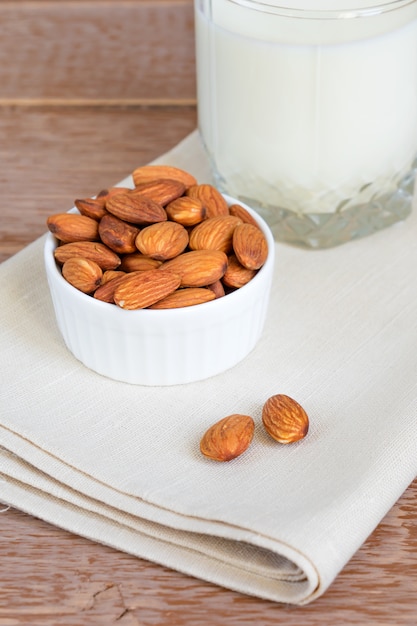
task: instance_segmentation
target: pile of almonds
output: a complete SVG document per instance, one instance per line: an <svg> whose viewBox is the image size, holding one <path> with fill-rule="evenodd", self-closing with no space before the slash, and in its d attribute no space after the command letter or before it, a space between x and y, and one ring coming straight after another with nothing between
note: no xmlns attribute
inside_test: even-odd
<svg viewBox="0 0 417 626"><path fill-rule="evenodd" d="M238 457L247 450L253 439L255 428L255 422L251 416L240 414L232 414L213 424L205 433L200 442L200 450L203 455L213 460L226 462ZM262 423L267 433L276 441L283 444L287 444L299 441L307 435L309 427L309 418L303 407L295 399L283 394L277 394L270 397L263 406L262 413Z"/></svg>
<svg viewBox="0 0 417 626"><path fill-rule="evenodd" d="M101 301L115 304L124 309L162 309L183 307L207 302L240 288L251 280L266 261L268 251L266 238L254 219L245 208L236 203L229 207L219 190L209 184L199 184L191 174L176 167L165 165L150 165L137 168L132 173L135 188L113 187L102 191L94 198L74 200L79 213L58 213L47 218L47 226L60 243L54 253L56 261L62 268L62 275L71 285Z"/></svg>

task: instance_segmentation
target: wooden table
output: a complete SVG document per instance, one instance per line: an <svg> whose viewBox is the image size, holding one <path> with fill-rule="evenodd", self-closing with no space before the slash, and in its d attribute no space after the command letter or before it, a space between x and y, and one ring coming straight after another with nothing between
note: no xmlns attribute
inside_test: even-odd
<svg viewBox="0 0 417 626"><path fill-rule="evenodd" d="M0 513L0 626L80 626L117 624L121 626L224 626L260 625L339 626L416 625L417 618L417 479L341 573L325 595L307 607L299 608L275 604L229 591L80 538L12 509ZM168 107L97 107L93 106L55 107L4 107L0 115L0 175L1 179L0 260L5 260L45 232L45 219L50 213L70 208L75 197L89 195L124 178L133 168L150 160L172 147L196 127L196 114L194 106Z"/></svg>
<svg viewBox="0 0 417 626"><path fill-rule="evenodd" d="M50 0L46 2L1 2L0 79L0 261L5 260L44 233L46 216L72 207L75 197L87 196L124 178L135 167L159 156L195 128L196 121L193 40L192 0L131 0L122 3L108 0ZM118 624L124 626L176 625L180 626L253 625L348 626L413 625L417 624L417 485L415 481L322 598L305 608L287 607L240 595L88 541L12 509L0 513L0 626L80 626Z"/></svg>

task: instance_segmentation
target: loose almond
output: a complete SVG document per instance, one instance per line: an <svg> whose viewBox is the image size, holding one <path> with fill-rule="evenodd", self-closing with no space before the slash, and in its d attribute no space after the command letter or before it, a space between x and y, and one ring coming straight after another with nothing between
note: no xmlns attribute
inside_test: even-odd
<svg viewBox="0 0 417 626"><path fill-rule="evenodd" d="M195 177L188 172L177 167L166 165L145 165L135 169L132 174L135 186L137 186L142 183L159 179L168 179L177 180L183 183L187 189L192 185L198 184Z"/></svg>
<svg viewBox="0 0 417 626"><path fill-rule="evenodd" d="M181 289L178 289L169 295L149 307L151 309L166 309L187 307L205 303L214 300L215 296L214 292L206 288L185 288Z"/></svg>
<svg viewBox="0 0 417 626"><path fill-rule="evenodd" d="M136 248L143 254L157 260L164 261L175 257L182 253L187 246L189 240L188 233L184 227L176 222L167 221L151 225L143 228L137 236L135 242Z"/></svg>
<svg viewBox="0 0 417 626"><path fill-rule="evenodd" d="M266 237L260 229L250 224L241 224L236 227L233 234L233 246L234 252L240 263L245 267L252 270L260 269L267 259L268 251Z"/></svg>
<svg viewBox="0 0 417 626"><path fill-rule="evenodd" d="M87 294L91 293L100 285L102 277L102 270L98 264L91 260L79 257L74 257L67 260L63 265L62 270L62 274L69 283L79 290Z"/></svg>
<svg viewBox="0 0 417 626"><path fill-rule="evenodd" d="M74 213L60 213L47 217L47 223L48 229L58 239L63 242L93 241L98 239L98 225L95 219Z"/></svg>
<svg viewBox="0 0 417 626"><path fill-rule="evenodd" d="M236 226L242 223L238 217L227 215L223 215L206 219L198 225L194 227L190 235L189 245L192 250L199 250L203 249L212 250L221 250L227 254L232 250L233 240L233 234Z"/></svg>
<svg viewBox="0 0 417 626"><path fill-rule="evenodd" d="M229 461L239 456L247 450L253 438L255 425L253 418L247 415L233 414L222 419L208 429L202 438L200 444L200 449L203 455L211 459L218 461Z"/></svg>
<svg viewBox="0 0 417 626"><path fill-rule="evenodd" d="M269 398L264 404L262 414L262 419L265 429L272 438L281 443L286 444L298 441L302 439L307 435L309 427L309 419L306 412L300 404L290 397L282 394L277 394Z"/></svg>
<svg viewBox="0 0 417 626"><path fill-rule="evenodd" d="M177 289L180 284L180 277L176 274L170 271L150 270L126 275L117 287L114 293L114 300L117 305L124 309L132 310L146 308L165 297Z"/></svg>
<svg viewBox="0 0 417 626"><path fill-rule="evenodd" d="M186 287L203 287L209 285L222 278L227 267L227 257L225 253L215 250L198 250L184 253L164 263L159 270L161 273L167 270L174 272L180 275L181 279L181 286Z"/></svg>
<svg viewBox="0 0 417 626"><path fill-rule="evenodd" d="M54 254L56 261L61 264L65 263L70 257L81 257L96 262L102 270L115 269L119 266L121 262L120 258L116 253L100 242L85 242L74 242L63 244L55 249Z"/></svg>
<svg viewBox="0 0 417 626"><path fill-rule="evenodd" d="M193 198L199 199L202 203L206 210L206 217L213 217L219 215L228 215L229 211L228 204L222 195L213 185L207 184L197 184L199 185L194 185L187 189L186 195Z"/></svg>

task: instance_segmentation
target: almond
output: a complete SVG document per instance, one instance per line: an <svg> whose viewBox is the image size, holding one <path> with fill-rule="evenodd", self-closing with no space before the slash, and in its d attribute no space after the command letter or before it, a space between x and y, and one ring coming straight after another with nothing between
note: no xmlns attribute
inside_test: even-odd
<svg viewBox="0 0 417 626"><path fill-rule="evenodd" d="M116 253L100 242L85 242L73 242L64 244L55 249L54 254L56 261L61 264L65 263L70 257L81 257L96 262L102 270L115 269L119 266L121 262L119 257Z"/></svg>
<svg viewBox="0 0 417 626"><path fill-rule="evenodd" d="M169 219L185 226L194 226L202 221L206 216L206 210L199 199L186 196L182 196L169 203L166 207L166 211Z"/></svg>
<svg viewBox="0 0 417 626"><path fill-rule="evenodd" d="M188 196L200 200L205 208L207 217L213 217L219 215L228 215L229 213L228 204L222 195L213 185L207 184L197 184L199 185L194 185L187 189L186 194Z"/></svg>
<svg viewBox="0 0 417 626"><path fill-rule="evenodd" d="M123 309L142 309L150 306L174 291L180 286L180 276L170 271L150 270L126 275L117 287L114 293L114 302Z"/></svg>
<svg viewBox="0 0 417 626"><path fill-rule="evenodd" d="M167 214L163 207L146 196L135 194L131 193L122 193L111 196L106 202L106 209L112 214L122 220L136 224L143 224L159 222L167 220Z"/></svg>
<svg viewBox="0 0 417 626"><path fill-rule="evenodd" d="M142 271L159 268L162 264L162 262L144 255L140 252L136 252L122 257L121 262L119 269L125 271L125 272Z"/></svg>
<svg viewBox="0 0 417 626"><path fill-rule="evenodd" d="M187 307L205 303L215 299L215 296L214 292L206 288L185 288L181 289L178 289L169 295L149 307L151 309L163 309Z"/></svg>
<svg viewBox="0 0 417 626"><path fill-rule="evenodd" d="M111 214L108 214L103 216L99 223L98 230L101 241L111 249L120 254L125 254L135 252L136 250L135 240L140 231L137 227L122 220Z"/></svg>
<svg viewBox="0 0 417 626"><path fill-rule="evenodd" d="M243 223L248 223L260 228L256 220L245 208L238 204L234 204L229 206L229 212L230 214L240 218Z"/></svg>
<svg viewBox="0 0 417 626"><path fill-rule="evenodd" d="M214 283L207 285L207 288L211 290L215 295L216 299L224 296L225 292L224 287L220 279L214 282Z"/></svg>
<svg viewBox="0 0 417 626"><path fill-rule="evenodd" d="M97 195L95 199L103 201L104 203L108 200L107 199L114 195L121 193L127 193L131 191L131 188L115 186L106 189L102 189Z"/></svg>
<svg viewBox="0 0 417 626"><path fill-rule="evenodd" d="M145 165L135 169L132 174L135 186L137 186L142 183L152 181L158 179L170 179L182 182L185 186L187 188L198 183L193 175L186 171L176 167L167 165Z"/></svg>
<svg viewBox="0 0 417 626"><path fill-rule="evenodd" d="M187 246L189 240L188 233L182 225L169 221L153 224L142 229L135 239L136 248L143 254L157 260L164 261L175 257L182 253Z"/></svg>
<svg viewBox="0 0 417 626"><path fill-rule="evenodd" d="M263 425L270 436L277 441L281 443L286 444L298 441L302 439L307 435L309 427L309 419L305 411L300 404L290 397L282 394L278 394L268 398L263 407L262 416Z"/></svg>
<svg viewBox="0 0 417 626"><path fill-rule="evenodd" d="M208 429L202 438L200 444L200 450L204 456L217 461L229 461L239 456L247 450L253 438L255 425L253 418L247 415L233 414L224 418L216 423Z"/></svg>
<svg viewBox="0 0 417 626"><path fill-rule="evenodd" d="M58 239L63 242L92 241L98 239L98 226L96 221L92 218L74 213L60 213L47 217L47 226L50 232Z"/></svg>
<svg viewBox="0 0 417 626"><path fill-rule="evenodd" d="M105 206L105 202L104 198L89 198L85 199L76 199L74 202L75 206L79 211L83 215L91 218L98 221L107 213Z"/></svg>
<svg viewBox="0 0 417 626"><path fill-rule="evenodd" d="M117 287L121 282L126 275L124 272L114 272L114 274L119 274L119 276L115 276L111 279L104 282L95 290L94 294L94 298L104 302L114 303L114 293Z"/></svg>
<svg viewBox="0 0 417 626"><path fill-rule="evenodd" d="M181 279L181 286L186 287L203 287L211 284L220 279L226 270L227 264L227 255L221 251L212 250L198 250L184 253L164 263L159 270L162 274L166 270L174 272L180 275Z"/></svg>
<svg viewBox="0 0 417 626"><path fill-rule="evenodd" d="M247 284L256 275L257 271L248 269L241 265L236 256L233 254L228 257L228 265L225 273L222 280L223 284L228 287L235 288L240 288Z"/></svg>
<svg viewBox="0 0 417 626"><path fill-rule="evenodd" d="M102 277L102 270L98 264L91 260L79 257L74 257L67 260L63 265L62 270L62 274L69 283L79 290L87 294L91 293L100 285Z"/></svg>
<svg viewBox="0 0 417 626"><path fill-rule="evenodd" d="M103 272L102 280L101 281L101 285L103 285L111 280L122 276L125 275L125 272L118 270L107 270Z"/></svg>
<svg viewBox="0 0 417 626"><path fill-rule="evenodd" d="M234 252L240 263L245 267L252 270L257 270L265 263L268 253L268 248L266 238L261 230L251 224L241 224L236 227L233 234L233 246Z"/></svg>
<svg viewBox="0 0 417 626"><path fill-rule="evenodd" d="M178 198L185 192L186 188L183 182L178 180L162 179L158 179L153 181L139 183L131 193L136 194L144 195L161 205L164 206Z"/></svg>
<svg viewBox="0 0 417 626"><path fill-rule="evenodd" d="M193 250L199 250L203 249L212 250L220 250L226 253L226 254L232 250L233 233L237 225L242 223L240 219L234 216L228 215L209 218L194 227L190 235L189 247Z"/></svg>

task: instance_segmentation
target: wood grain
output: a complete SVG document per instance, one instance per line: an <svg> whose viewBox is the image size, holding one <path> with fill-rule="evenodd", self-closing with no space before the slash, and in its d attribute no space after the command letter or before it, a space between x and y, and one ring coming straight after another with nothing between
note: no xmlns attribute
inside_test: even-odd
<svg viewBox="0 0 417 626"><path fill-rule="evenodd" d="M416 553L417 549L417 481L415 481L341 573L325 595L306 607L295 607L276 604L229 591L72 535L12 509L0 515L1 540L0 547L0 626L80 626L120 624L126 626L168 625L173 626L241 626L247 624L301 626L415 626L417 609L416 591L417 575Z"/></svg>
<svg viewBox="0 0 417 626"><path fill-rule="evenodd" d="M0 104L26 104L31 105L48 104L189 104L195 103L195 70L193 0L126 0L114 2L103 0L90 0L24 1L18 2L0 2L0 20L2 35L0 39Z"/></svg>
<svg viewBox="0 0 417 626"><path fill-rule="evenodd" d="M45 232L45 220L49 214L71 208L75 198L93 195L102 189L123 179L137 166L148 162L172 147L196 127L196 112L194 107L141 108L131 107L61 107L26 108L16 107L0 107L0 186L2 193L0 208L0 261L5 259Z"/></svg>
<svg viewBox="0 0 417 626"><path fill-rule="evenodd" d="M104 626L115 624L122 626L241 626L257 624L264 626L415 626L417 611L417 479L340 574L325 595L307 607L297 608L264 601L233 592L83 539L12 509L0 514L0 626ZM0 179L2 194L0 206L0 259L5 259L45 232L45 219L51 212L70 208L76 196L96 193L99 189L122 179L136 166L145 163L172 147L196 127L195 107L32 107L0 107Z"/></svg>

